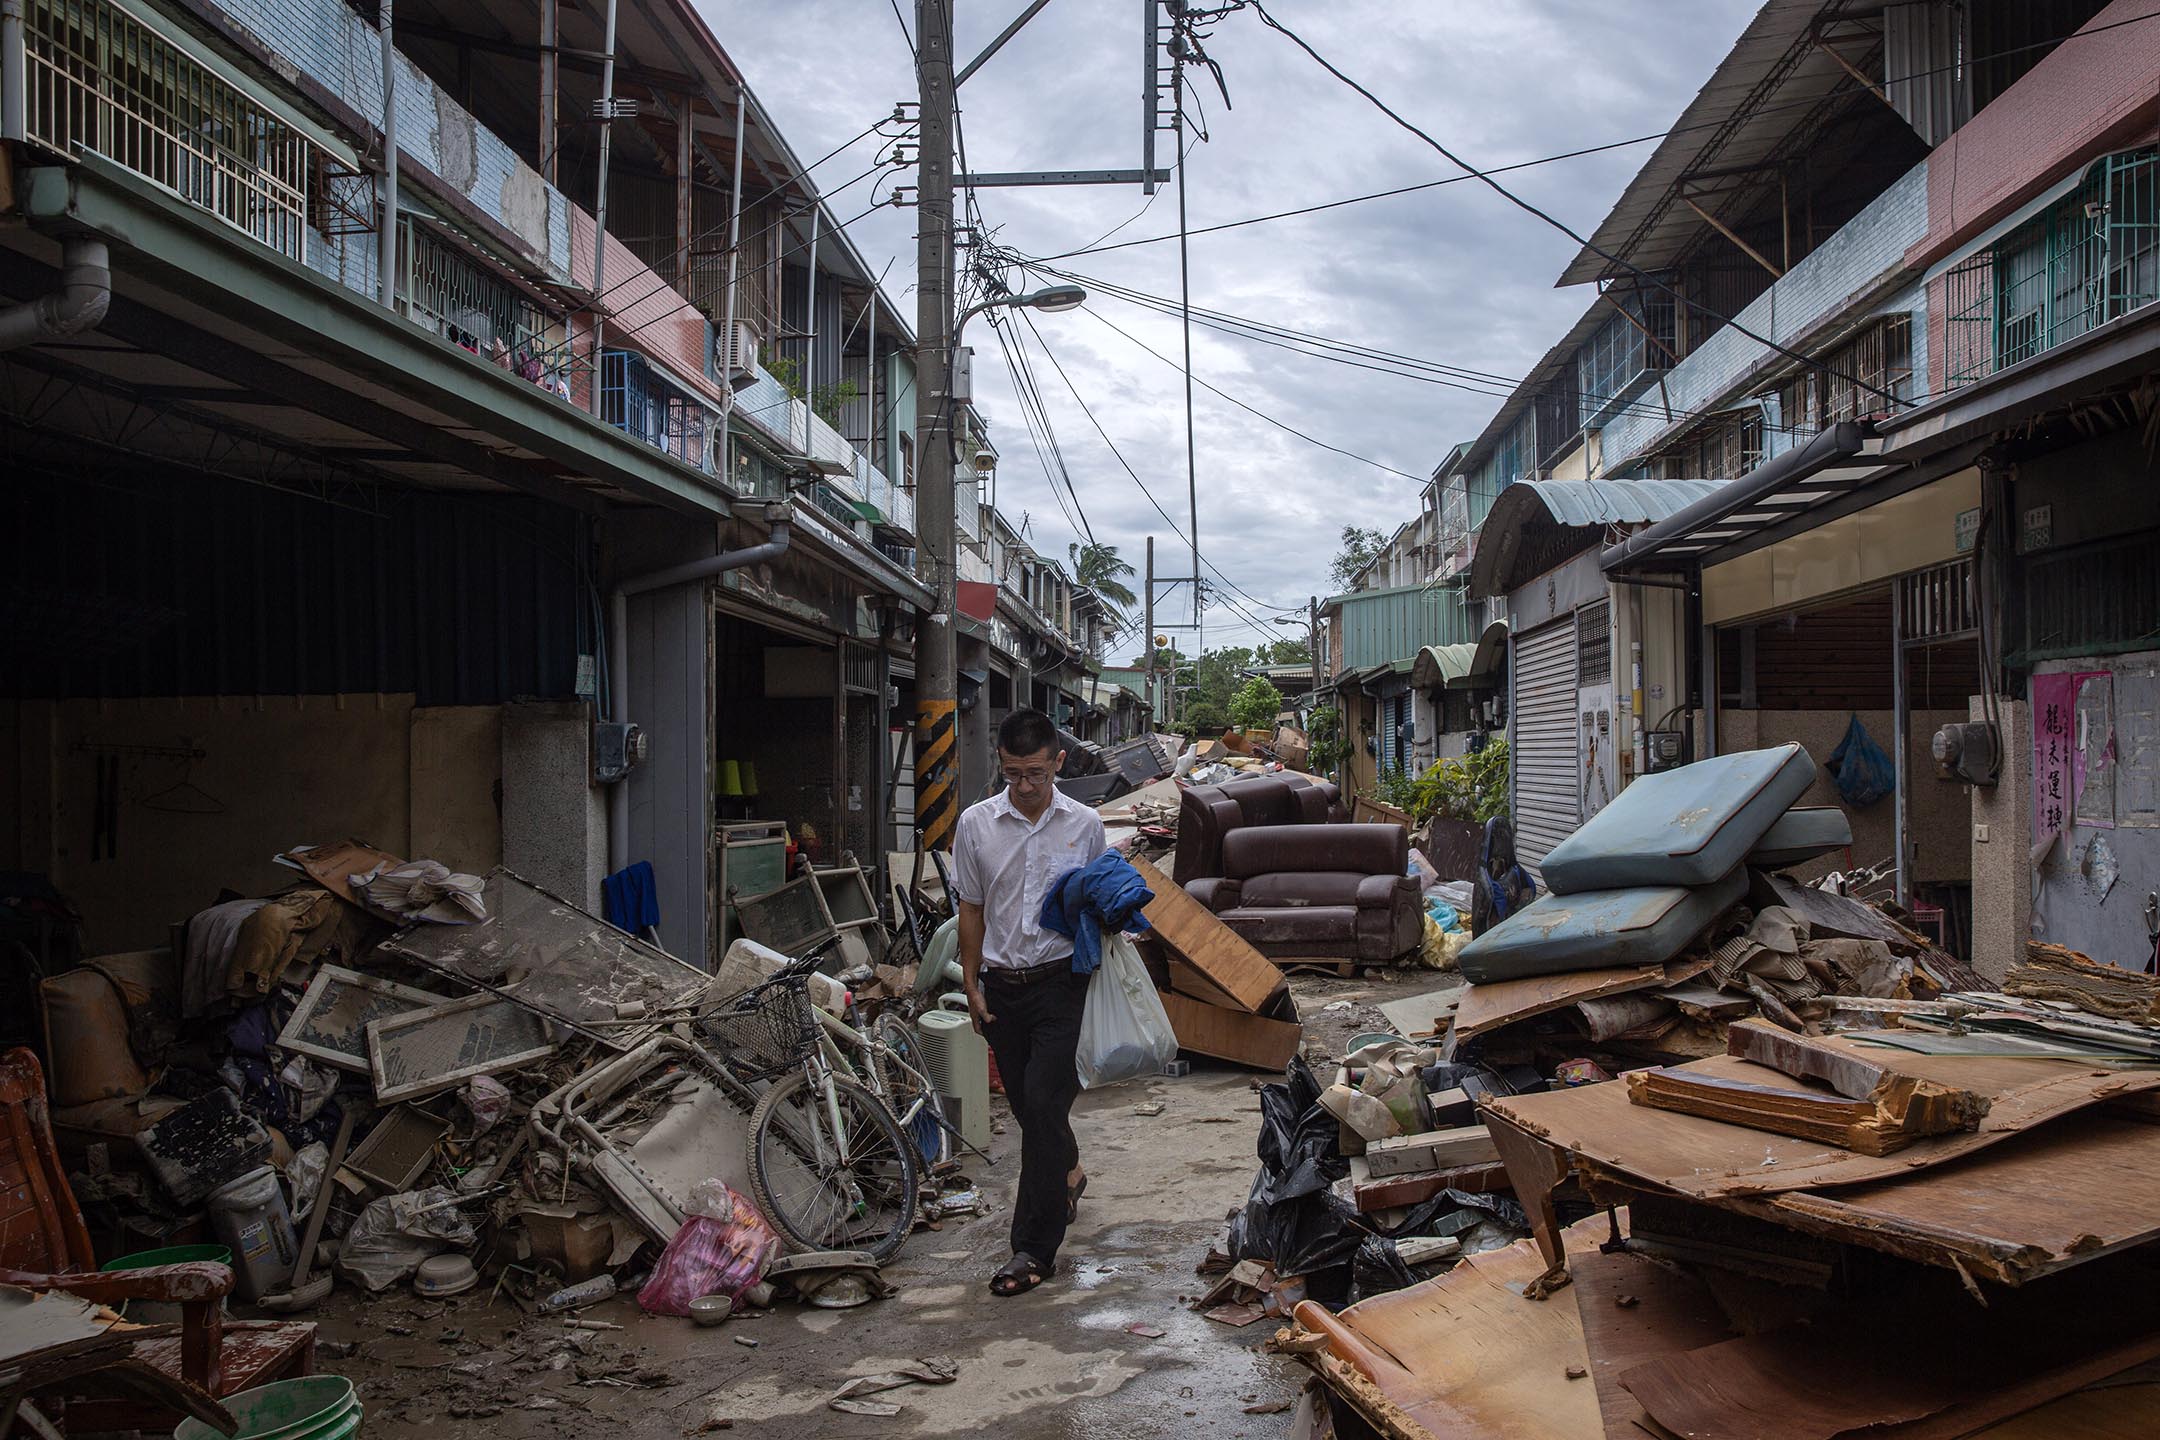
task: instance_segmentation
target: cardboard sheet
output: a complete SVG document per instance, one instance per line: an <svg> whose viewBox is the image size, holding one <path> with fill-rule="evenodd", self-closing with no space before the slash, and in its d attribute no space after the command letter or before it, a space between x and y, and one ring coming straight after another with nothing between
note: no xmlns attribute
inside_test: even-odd
<svg viewBox="0 0 2160 1440"><path fill-rule="evenodd" d="M1459 1041L1586 1000L1650 988L1681 984L1708 969L1707 959L1678 959L1661 964L1612 969L1586 970L1463 986L1455 1018L1455 1038Z"/></svg>

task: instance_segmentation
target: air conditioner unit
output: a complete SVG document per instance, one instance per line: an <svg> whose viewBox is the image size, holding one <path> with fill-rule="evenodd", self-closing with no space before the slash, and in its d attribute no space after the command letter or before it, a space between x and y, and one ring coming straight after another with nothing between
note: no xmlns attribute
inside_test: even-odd
<svg viewBox="0 0 2160 1440"><path fill-rule="evenodd" d="M759 348L757 333L748 323L739 321L715 336L717 367L725 376L731 388L739 390L756 383L758 376L756 368Z"/></svg>

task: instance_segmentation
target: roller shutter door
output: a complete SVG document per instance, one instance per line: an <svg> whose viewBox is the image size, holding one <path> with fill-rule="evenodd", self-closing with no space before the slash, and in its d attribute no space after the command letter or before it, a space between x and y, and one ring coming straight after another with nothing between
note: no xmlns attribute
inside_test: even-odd
<svg viewBox="0 0 2160 1440"><path fill-rule="evenodd" d="M1534 870L1553 846L1575 830L1581 821L1576 630L1572 616L1513 638L1511 666L1511 756L1514 824L1519 859Z"/></svg>

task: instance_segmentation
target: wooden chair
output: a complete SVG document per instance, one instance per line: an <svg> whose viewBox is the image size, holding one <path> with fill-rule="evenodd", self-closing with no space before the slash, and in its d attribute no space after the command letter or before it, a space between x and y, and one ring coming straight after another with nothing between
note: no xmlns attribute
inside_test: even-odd
<svg viewBox="0 0 2160 1440"><path fill-rule="evenodd" d="M18 1047L0 1058L0 1284L63 1294L115 1307L131 1299L181 1305L180 1328L155 1327L130 1347L131 1364L189 1384L215 1400L276 1380L314 1373L316 1325L307 1321L254 1322L226 1320L222 1301L235 1282L229 1266L198 1263L99 1273L82 1216L59 1162L51 1135L42 1071L31 1051ZM188 1407L133 1399L92 1398L72 1402L67 1409L69 1428L79 1433L122 1429L169 1430Z"/></svg>

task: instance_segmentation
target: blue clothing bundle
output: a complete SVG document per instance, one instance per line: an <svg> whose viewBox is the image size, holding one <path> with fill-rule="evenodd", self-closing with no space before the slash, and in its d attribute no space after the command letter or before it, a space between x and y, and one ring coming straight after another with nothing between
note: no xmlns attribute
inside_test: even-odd
<svg viewBox="0 0 2160 1440"><path fill-rule="evenodd" d="M1101 964L1103 933L1152 928L1140 911L1155 897L1134 868L1119 851L1106 851L1085 867L1072 868L1057 878L1046 895L1039 918L1042 924L1074 941L1072 968L1075 974L1091 975Z"/></svg>
<svg viewBox="0 0 2160 1440"><path fill-rule="evenodd" d="M660 919L656 880L650 861L639 861L603 879L603 897L605 918L614 927L633 935L642 935L658 926Z"/></svg>

